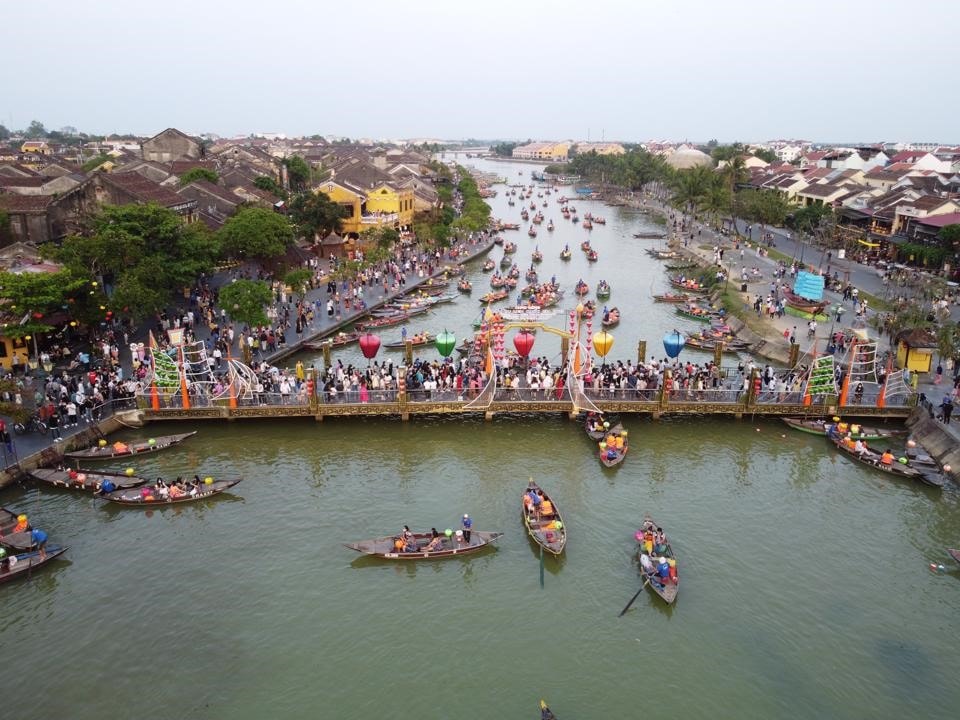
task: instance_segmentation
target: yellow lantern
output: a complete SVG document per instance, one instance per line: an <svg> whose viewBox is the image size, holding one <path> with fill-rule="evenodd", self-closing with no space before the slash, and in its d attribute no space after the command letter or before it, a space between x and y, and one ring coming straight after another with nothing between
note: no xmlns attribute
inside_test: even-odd
<svg viewBox="0 0 960 720"><path fill-rule="evenodd" d="M601 357L605 357L612 347L614 340L614 336L604 330L595 334L593 338L593 344L597 354Z"/></svg>
<svg viewBox="0 0 960 720"><path fill-rule="evenodd" d="M77 326L77 322L75 321L70 321L69 325L71 326L69 327L75 327Z"/></svg>
<svg viewBox="0 0 960 720"><path fill-rule="evenodd" d="M585 307L582 303L578 303L576 307L576 312L578 316L583 314Z"/></svg>
<svg viewBox="0 0 960 720"><path fill-rule="evenodd" d="M98 286L98 282L97 281L93 281L91 284L94 288Z"/></svg>

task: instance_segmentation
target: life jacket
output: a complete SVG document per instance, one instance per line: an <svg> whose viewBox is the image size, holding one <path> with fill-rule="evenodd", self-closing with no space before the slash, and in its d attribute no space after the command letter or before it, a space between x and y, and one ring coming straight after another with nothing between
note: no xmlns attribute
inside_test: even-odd
<svg viewBox="0 0 960 720"><path fill-rule="evenodd" d="M544 515L553 515L553 506L551 500L544 499L541 503L541 513Z"/></svg>

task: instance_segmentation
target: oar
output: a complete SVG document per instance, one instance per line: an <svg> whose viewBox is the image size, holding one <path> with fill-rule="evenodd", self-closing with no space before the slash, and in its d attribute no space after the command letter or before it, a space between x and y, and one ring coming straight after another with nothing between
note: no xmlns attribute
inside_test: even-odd
<svg viewBox="0 0 960 720"><path fill-rule="evenodd" d="M543 547L544 546L540 545L539 571L540 583L542 589L544 586L544 552Z"/></svg>
<svg viewBox="0 0 960 720"><path fill-rule="evenodd" d="M619 614L618 617L622 617L629 609L638 597L649 582L649 577L644 582L641 587L637 592L630 600L627 604Z"/></svg>

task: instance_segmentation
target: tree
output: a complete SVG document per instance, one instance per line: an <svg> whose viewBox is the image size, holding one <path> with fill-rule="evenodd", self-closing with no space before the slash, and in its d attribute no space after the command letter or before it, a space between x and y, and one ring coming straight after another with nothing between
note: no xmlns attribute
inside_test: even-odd
<svg viewBox="0 0 960 720"><path fill-rule="evenodd" d="M241 210L227 221L218 233L225 253L235 258L256 258L267 260L283 254L294 239L293 230L288 220L283 216L263 208L247 208Z"/></svg>
<svg viewBox="0 0 960 720"><path fill-rule="evenodd" d="M306 268L298 268L288 272L284 277L284 283L292 289L298 296L302 302L307 292L309 282L313 276L313 272Z"/></svg>
<svg viewBox="0 0 960 720"><path fill-rule="evenodd" d="M219 299L221 307L225 308L231 319L236 322L251 327L266 325L268 321L264 308L272 299L272 292L270 286L262 281L240 279L220 288ZM241 346L245 363L250 363L250 349L248 344L241 336Z"/></svg>
<svg viewBox="0 0 960 720"><path fill-rule="evenodd" d="M33 120L25 131L23 131L24 136L29 139L38 139L47 137L48 133L46 129L42 123L36 120Z"/></svg>
<svg viewBox="0 0 960 720"><path fill-rule="evenodd" d="M324 193L318 191L314 193L302 193L296 196L290 204L290 214L301 234L309 238L325 237L332 232L342 233L342 219L347 216L348 212L344 207L334 202Z"/></svg>
<svg viewBox="0 0 960 720"><path fill-rule="evenodd" d="M273 177L262 175L254 178L253 182L254 186L264 191L272 193L278 197L284 198L286 197L286 193L280 186Z"/></svg>
<svg viewBox="0 0 960 720"><path fill-rule="evenodd" d="M822 203L816 203L797 210L788 219L788 224L795 230L802 233L810 234L831 217L833 213L832 208Z"/></svg>
<svg viewBox="0 0 960 720"><path fill-rule="evenodd" d="M20 273L0 272L0 316L10 319L2 328L2 334L8 337L15 338L44 333L55 329L49 322L49 316L66 305L69 295L78 291L85 283L84 278L75 275L69 270L65 269L55 273Z"/></svg>
<svg viewBox="0 0 960 720"><path fill-rule="evenodd" d="M10 236L10 226L11 224L9 214L4 210L0 209L0 245L5 245L9 243L11 239Z"/></svg>
<svg viewBox="0 0 960 720"><path fill-rule="evenodd" d="M92 172L95 169L112 158L106 154L102 153L87 161L81 166L81 170L86 173Z"/></svg>
<svg viewBox="0 0 960 720"><path fill-rule="evenodd" d="M943 248L951 252L956 252L960 243L960 224L952 224L942 227L938 234L938 240ZM0 229L2 229L2 223L0 223Z"/></svg>
<svg viewBox="0 0 960 720"><path fill-rule="evenodd" d="M300 156L294 155L283 160L283 164L287 169L289 184L292 190L298 191L302 191L306 189L311 173L309 164Z"/></svg>
<svg viewBox="0 0 960 720"><path fill-rule="evenodd" d="M0 141L5 141L9 139L11 135L10 130L0 123Z"/></svg>
<svg viewBox="0 0 960 720"><path fill-rule="evenodd" d="M214 184L218 183L219 176L216 172L208 168L202 167L195 167L188 170L180 176L179 182L180 187L184 187L197 180L206 180Z"/></svg>
<svg viewBox="0 0 960 720"><path fill-rule="evenodd" d="M768 163L774 163L778 161L778 158L776 154L773 150L766 148L759 148L753 151L754 156Z"/></svg>

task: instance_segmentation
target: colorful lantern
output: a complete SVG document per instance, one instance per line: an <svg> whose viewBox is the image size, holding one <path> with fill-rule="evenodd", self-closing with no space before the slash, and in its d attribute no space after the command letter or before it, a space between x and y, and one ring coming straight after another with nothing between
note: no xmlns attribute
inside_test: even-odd
<svg viewBox="0 0 960 720"><path fill-rule="evenodd" d="M605 331L601 331L593 337L593 345L597 353L601 357L605 357L609 352L612 347L614 340L614 336Z"/></svg>
<svg viewBox="0 0 960 720"><path fill-rule="evenodd" d="M686 339L679 331L675 330L664 335L663 342L664 348L666 353L669 358L675 358L679 355L685 344Z"/></svg>
<svg viewBox="0 0 960 720"><path fill-rule="evenodd" d="M359 342L362 353L366 359L371 360L377 355L381 342L379 337L369 332L368 332L360 337Z"/></svg>
<svg viewBox="0 0 960 720"><path fill-rule="evenodd" d="M521 331L514 336L513 341L515 347L519 355L525 358L528 357L533 347L535 340L534 334L527 331Z"/></svg>
<svg viewBox="0 0 960 720"><path fill-rule="evenodd" d="M456 338L455 334L450 332L445 329L445 330L437 335L435 341L436 348L443 357L449 357L452 353L456 345Z"/></svg>

